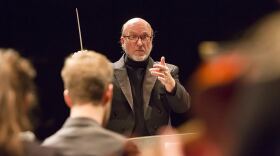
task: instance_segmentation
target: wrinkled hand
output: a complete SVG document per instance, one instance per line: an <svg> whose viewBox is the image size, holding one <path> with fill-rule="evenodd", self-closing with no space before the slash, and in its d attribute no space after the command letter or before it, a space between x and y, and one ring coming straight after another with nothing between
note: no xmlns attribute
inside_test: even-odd
<svg viewBox="0 0 280 156"><path fill-rule="evenodd" d="M174 89L176 81L175 83L175 81L171 74L169 69L166 65L165 61L165 57L162 56L160 62L161 63L156 63L152 66L154 67L149 69L149 70L153 76L157 76L158 80L164 85L167 92L172 92L173 88Z"/></svg>

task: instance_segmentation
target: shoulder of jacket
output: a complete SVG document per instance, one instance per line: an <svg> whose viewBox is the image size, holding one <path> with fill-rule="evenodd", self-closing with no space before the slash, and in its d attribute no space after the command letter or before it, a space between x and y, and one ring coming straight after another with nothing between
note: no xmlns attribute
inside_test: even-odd
<svg viewBox="0 0 280 156"><path fill-rule="evenodd" d="M170 69L175 69L179 67L173 64L166 63L167 67Z"/></svg>

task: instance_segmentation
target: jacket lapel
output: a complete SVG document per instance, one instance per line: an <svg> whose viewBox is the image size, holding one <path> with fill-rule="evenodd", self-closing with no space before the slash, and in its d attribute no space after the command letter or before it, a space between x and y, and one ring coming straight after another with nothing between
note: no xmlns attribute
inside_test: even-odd
<svg viewBox="0 0 280 156"><path fill-rule="evenodd" d="M114 72L116 79L119 83L120 87L126 98L132 110L134 111L133 108L133 100L130 82L128 77L124 62L124 55L123 55L120 60L114 63ZM143 83L143 103L144 115L145 119L148 115L149 117L149 102L151 97L151 93L157 79L157 77L151 75L150 71L148 70L153 67L154 62L153 59L149 58L150 59L147 66Z"/></svg>
<svg viewBox="0 0 280 156"><path fill-rule="evenodd" d="M120 60L114 63L114 72L116 79L119 83L119 85L127 100L132 110L134 111L133 108L133 100L132 95L130 82L128 77L126 67L125 69L124 59L124 55L123 55Z"/></svg>
<svg viewBox="0 0 280 156"><path fill-rule="evenodd" d="M149 58L150 59L147 66L143 84L143 96L144 112L144 116L146 119L148 115L149 116L150 111L149 106L149 102L151 97L151 93L157 79L157 77L151 75L150 71L148 70L153 67L154 62L153 59Z"/></svg>

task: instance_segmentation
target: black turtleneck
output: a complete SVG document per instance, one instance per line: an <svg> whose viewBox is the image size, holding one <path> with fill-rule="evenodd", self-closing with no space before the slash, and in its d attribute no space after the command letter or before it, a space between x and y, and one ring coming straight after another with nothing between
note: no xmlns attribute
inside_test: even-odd
<svg viewBox="0 0 280 156"><path fill-rule="evenodd" d="M145 74L146 69L149 59L147 59L143 61L135 61L126 56L125 57L125 64L130 82L131 86L132 93L133 99L133 104L135 116L135 125L133 131L133 136L145 136L149 135L148 131L147 130L144 118L143 98L143 82Z"/></svg>

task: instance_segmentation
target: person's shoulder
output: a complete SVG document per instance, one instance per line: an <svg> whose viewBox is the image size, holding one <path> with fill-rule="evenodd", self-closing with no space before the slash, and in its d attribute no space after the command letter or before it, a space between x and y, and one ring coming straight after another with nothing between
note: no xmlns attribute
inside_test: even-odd
<svg viewBox="0 0 280 156"><path fill-rule="evenodd" d="M44 146L48 146L52 144L53 144L54 140L56 140L55 137L56 139L55 134L54 134L48 137L43 141L41 145Z"/></svg>
<svg viewBox="0 0 280 156"><path fill-rule="evenodd" d="M34 141L35 142L27 141L22 142L24 143L24 147L25 155L28 156L38 156L36 155L45 156L62 156L62 155L58 150L54 148L41 146L39 143Z"/></svg>
<svg viewBox="0 0 280 156"><path fill-rule="evenodd" d="M61 138L64 134L64 129L63 127L56 132L50 136L45 139L42 143L41 145L44 146L51 146L56 145L62 140Z"/></svg>
<svg viewBox="0 0 280 156"><path fill-rule="evenodd" d="M171 70L174 70L179 68L177 65L166 63L167 67Z"/></svg>
<svg viewBox="0 0 280 156"><path fill-rule="evenodd" d="M122 135L112 131L104 128L102 127L100 127L99 132L103 134L102 135L105 137L103 138L109 138L114 139L111 141L115 141L119 142L124 143L128 140L127 139L126 137Z"/></svg>
<svg viewBox="0 0 280 156"><path fill-rule="evenodd" d="M123 68L124 66L124 58L123 55L120 59L113 63L112 64L113 68L116 69Z"/></svg>
<svg viewBox="0 0 280 156"><path fill-rule="evenodd" d="M109 147L111 148L106 151L109 153L119 153L115 155L122 155L125 153L130 153L131 146L128 146L128 139L122 135L119 134L115 132L109 130L102 127L98 128L100 129L96 129L95 134L92 134L96 137L95 138L94 140L98 142L100 147Z"/></svg>

